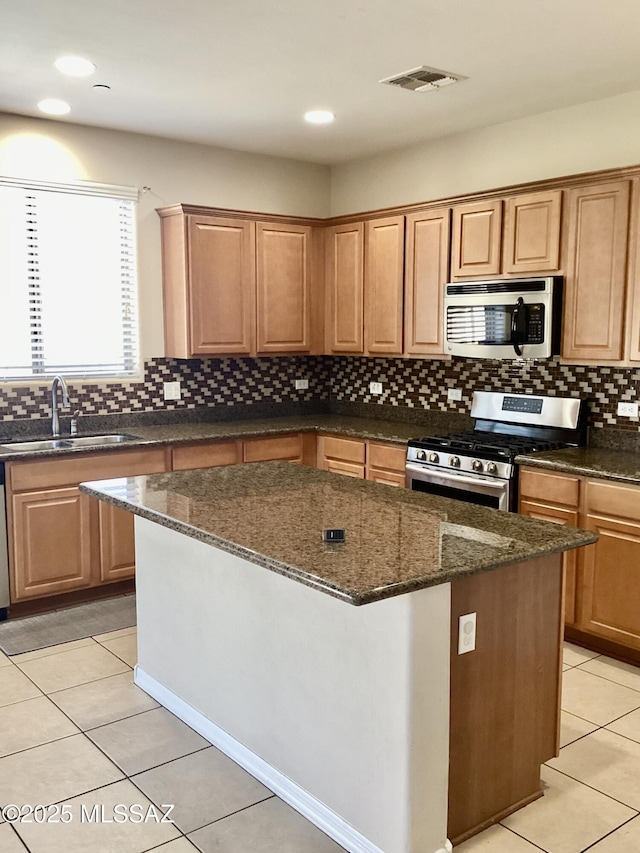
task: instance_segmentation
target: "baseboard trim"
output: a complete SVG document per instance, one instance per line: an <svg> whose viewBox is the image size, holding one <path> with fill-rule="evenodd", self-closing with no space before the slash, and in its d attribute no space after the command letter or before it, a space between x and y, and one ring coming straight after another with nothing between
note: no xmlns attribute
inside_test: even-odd
<svg viewBox="0 0 640 853"><path fill-rule="evenodd" d="M356 830L332 810L275 768L262 759L138 666L136 666L134 679L136 684L164 707L225 754L350 853L385 853L381 849ZM452 847L447 841L444 846L432 853L451 853Z"/></svg>

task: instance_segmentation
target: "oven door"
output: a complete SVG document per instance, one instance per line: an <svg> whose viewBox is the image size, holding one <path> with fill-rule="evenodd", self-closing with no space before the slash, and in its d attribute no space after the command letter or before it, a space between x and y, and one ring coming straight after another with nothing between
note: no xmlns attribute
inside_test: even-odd
<svg viewBox="0 0 640 853"><path fill-rule="evenodd" d="M506 511L510 510L510 485L509 480L490 478L463 473L451 472L447 470L436 469L411 463L406 463L406 487L412 490L455 499L466 502Z"/></svg>

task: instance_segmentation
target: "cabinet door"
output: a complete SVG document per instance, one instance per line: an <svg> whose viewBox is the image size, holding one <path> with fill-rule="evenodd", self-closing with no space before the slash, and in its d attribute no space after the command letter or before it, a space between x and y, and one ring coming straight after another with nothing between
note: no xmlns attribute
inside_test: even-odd
<svg viewBox="0 0 640 853"><path fill-rule="evenodd" d="M598 542L585 548L583 552L583 577L584 581L579 625L580 629L614 641L630 648L640 650L640 523L587 514L583 526L599 534Z"/></svg>
<svg viewBox="0 0 640 853"><path fill-rule="evenodd" d="M311 227L262 222L257 224L257 349L258 353L292 352L303 352L310 350L310 337L311 231Z"/></svg>
<svg viewBox="0 0 640 853"><path fill-rule="evenodd" d="M562 556L565 591L565 624L573 625L577 622L576 599L577 567L577 550L565 551ZM578 512L525 500L520 500L519 513L541 520L578 527Z"/></svg>
<svg viewBox="0 0 640 853"><path fill-rule="evenodd" d="M127 511L102 501L96 501L99 523L100 540L99 544L100 558L100 580L104 583L108 583L122 580L133 577L135 573L135 554L134 515Z"/></svg>
<svg viewBox="0 0 640 853"><path fill-rule="evenodd" d="M599 480L587 479L586 484L586 515L581 525L599 534L599 540L583 550L583 590L579 625L580 629L614 641L633 649L640 649L640 488Z"/></svg>
<svg viewBox="0 0 640 853"><path fill-rule="evenodd" d="M553 271L559 270L560 227L562 191L557 190L510 197L506 202L504 238L503 271L507 273L523 273Z"/></svg>
<svg viewBox="0 0 640 853"><path fill-rule="evenodd" d="M564 326L562 356L568 359L603 360L620 360L623 354L623 319L627 255L630 188L628 180L614 183L571 189L568 195L568 243L566 268Z"/></svg>
<svg viewBox="0 0 640 853"><path fill-rule="evenodd" d="M366 447L364 440L345 438L336 436L320 436L318 440L318 466L321 470L325 470L334 473L338 473L357 478L365 479L365 471Z"/></svg>
<svg viewBox="0 0 640 853"><path fill-rule="evenodd" d="M450 209L407 215L406 220L405 286L405 351L410 354L443 354L443 301L444 285L448 277L450 242Z"/></svg>
<svg viewBox="0 0 640 853"><path fill-rule="evenodd" d="M501 254L502 200L456 205L453 209L452 251L452 277L460 277L496 275L500 273Z"/></svg>
<svg viewBox="0 0 640 853"><path fill-rule="evenodd" d="M188 306L188 321L190 333L190 356L231 353L246 354L252 352L255 280L255 240L253 223L247 221L203 216L188 216L188 275L189 283Z"/></svg>
<svg viewBox="0 0 640 853"><path fill-rule="evenodd" d="M406 479L405 471L406 455L406 448L402 446L367 441L367 450L366 479L393 486L404 488Z"/></svg>
<svg viewBox="0 0 640 853"><path fill-rule="evenodd" d="M327 284L328 306L327 352L364 353L363 276L364 248L364 222L328 228L327 238Z"/></svg>
<svg viewBox="0 0 640 853"><path fill-rule="evenodd" d="M366 223L364 292L365 308L365 346L368 354L401 354L403 350L403 293L404 263L404 216L395 216Z"/></svg>
<svg viewBox="0 0 640 853"><path fill-rule="evenodd" d="M13 494L9 504L9 524L11 601L16 602L31 598L57 594L89 586L91 582L91 546L90 497L71 487Z"/></svg>

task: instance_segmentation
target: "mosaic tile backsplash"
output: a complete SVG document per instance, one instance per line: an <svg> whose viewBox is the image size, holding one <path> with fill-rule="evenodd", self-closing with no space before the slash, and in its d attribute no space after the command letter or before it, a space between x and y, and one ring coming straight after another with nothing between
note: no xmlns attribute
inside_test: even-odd
<svg viewBox="0 0 640 853"><path fill-rule="evenodd" d="M229 358L180 361L166 358L151 359L145 363L144 377L140 382L80 384L69 383L72 408L81 410L83 415L102 415L181 410L205 406L222 407L251 404L332 401L342 403L365 403L468 414L473 390L494 390L556 394L585 397L590 401L590 426L640 431L638 420L616 417L617 402L640 400L640 368L593 367L561 365L557 359L546 361L484 361L455 359L450 362L421 359L367 358L352 356L292 356L255 359ZM38 386L1 386L0 391L0 421L50 418L49 382ZM180 380L182 396L180 401L163 401L162 382ZM461 402L447 402L448 388L462 389ZM369 392L370 381L382 382L384 394L373 397ZM309 379L309 388L303 391L294 389L297 378Z"/></svg>

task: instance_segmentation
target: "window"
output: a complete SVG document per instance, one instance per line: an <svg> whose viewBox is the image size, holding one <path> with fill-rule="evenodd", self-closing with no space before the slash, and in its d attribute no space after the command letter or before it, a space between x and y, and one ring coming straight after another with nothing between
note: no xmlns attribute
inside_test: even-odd
<svg viewBox="0 0 640 853"><path fill-rule="evenodd" d="M88 184L49 184L0 178L0 381L46 377L58 374L75 377L124 376L137 375L139 366L135 226L135 189Z"/></svg>

